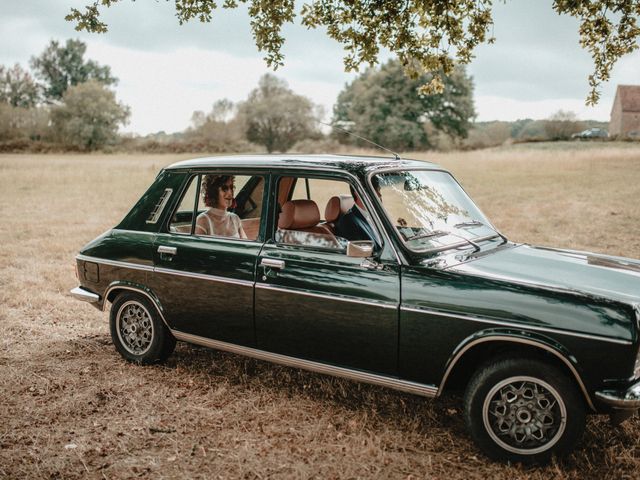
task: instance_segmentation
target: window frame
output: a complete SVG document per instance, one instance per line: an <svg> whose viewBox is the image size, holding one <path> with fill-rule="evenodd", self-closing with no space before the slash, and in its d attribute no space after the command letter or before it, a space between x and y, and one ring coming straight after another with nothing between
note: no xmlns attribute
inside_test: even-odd
<svg viewBox="0 0 640 480"><path fill-rule="evenodd" d="M295 182L291 186L286 198L290 201L296 186L299 179L303 178L308 179L331 180L338 182L345 182L348 186L352 186L357 193L361 197L372 219L371 226L376 236L380 246L379 252L383 251L387 237L381 233L380 228L384 228L376 212L372 211L373 206L368 199L368 192L363 192L364 187L353 174L346 173L342 174L341 172L331 173L327 173L319 171L300 170L300 171L289 170L275 173L272 180L272 187L274 191L274 200L271 214L272 226L271 224L270 238L274 245L283 248L300 248L306 251L314 251L344 255L346 258L346 248L342 249L336 249L300 244L281 243L276 241L276 236L280 206L278 204L277 199L279 195L279 187L280 181L284 178L291 177L295 178Z"/></svg>
<svg viewBox="0 0 640 480"><path fill-rule="evenodd" d="M417 250L410 248L400 233L391 222L380 199L372 199L381 212L380 216L380 220L385 222L390 234L410 256L425 256L436 255L449 250L453 251L461 247L470 245L467 241L457 242L453 244L441 247L435 247ZM480 208L456 178L448 171L441 168L429 167L390 167L373 170L367 173L365 181L369 187L373 190L372 177L387 174L405 171L430 171L441 172L449 175L487 220L487 225L495 231L497 235L493 235L472 239L475 241L483 241L497 237L501 237L506 240L506 237L499 232Z"/></svg>
<svg viewBox="0 0 640 480"><path fill-rule="evenodd" d="M204 169L190 170L177 198L178 199L167 220L163 225L161 232L169 234L208 240L226 240L259 243L264 243L265 236L266 222L268 217L265 213L268 209L268 199L269 189L267 188L270 183L270 173L263 171L250 169L245 171L236 169L230 170L213 168L211 169ZM264 180L264 186L262 196L262 202L260 216L258 217L260 222L256 239L208 235L195 235L195 226L197 219L201 188L202 178L203 175L225 175L250 177L261 176ZM178 232L170 230L171 222L189 189L191 182L195 177L197 180L196 193L192 210L192 216L190 232Z"/></svg>

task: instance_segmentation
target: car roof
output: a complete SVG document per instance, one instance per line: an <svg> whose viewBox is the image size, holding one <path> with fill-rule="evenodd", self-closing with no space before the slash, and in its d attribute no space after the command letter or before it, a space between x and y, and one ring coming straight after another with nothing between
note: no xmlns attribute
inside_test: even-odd
<svg viewBox="0 0 640 480"><path fill-rule="evenodd" d="M303 168L333 170L346 170L354 173L385 168L430 168L443 169L439 165L425 161L388 157L326 154L320 155L276 154L268 155L244 155L216 156L192 159L178 162L165 168L170 169L190 169L228 167L252 167L273 169L288 168Z"/></svg>

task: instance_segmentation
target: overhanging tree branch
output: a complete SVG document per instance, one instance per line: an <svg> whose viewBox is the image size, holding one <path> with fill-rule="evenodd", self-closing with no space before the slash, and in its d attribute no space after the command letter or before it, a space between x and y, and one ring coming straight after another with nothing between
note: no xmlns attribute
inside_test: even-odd
<svg viewBox="0 0 640 480"><path fill-rule="evenodd" d="M494 39L488 33L493 24L492 11L493 0L424 0L420 1L354 0L312 0L301 7L301 24L309 28L325 28L328 36L342 44L346 52L344 59L345 71L356 71L363 65L378 64L380 48L386 48L397 56L403 66L406 75L414 79L429 71L433 73L431 81L421 87L422 93L438 93L443 91L443 75L449 75L456 64L467 64L472 60L475 48L482 43L492 43ZM553 7L558 13L572 16L580 21L580 44L593 56L594 70L588 79L591 89L587 99L588 104L598 103L600 85L609 79L612 68L620 58L638 48L640 7L639 0L554 0ZM236 8L240 3L249 5L252 32L257 48L264 52L266 64L276 70L285 61L281 51L285 39L280 32L284 23L293 23L295 15L295 0L223 0L222 8ZM110 7L122 0L95 0L82 11L75 8L66 16L67 20L76 22L76 29L102 33L107 31L108 26L100 20L100 7ZM178 20L181 24L194 19L204 22L210 22L219 2L215 0L174 0Z"/></svg>

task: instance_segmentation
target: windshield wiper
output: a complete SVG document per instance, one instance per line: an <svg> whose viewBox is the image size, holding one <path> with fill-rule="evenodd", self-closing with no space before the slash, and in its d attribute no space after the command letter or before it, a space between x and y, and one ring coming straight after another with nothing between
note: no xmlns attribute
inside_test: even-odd
<svg viewBox="0 0 640 480"><path fill-rule="evenodd" d="M475 227L478 226L486 226L486 225L479 221L475 220L470 220L472 221L467 221L459 223L454 225L454 228Z"/></svg>
<svg viewBox="0 0 640 480"><path fill-rule="evenodd" d="M472 220L470 221L462 222L455 225L454 224L454 228L459 228L479 226L483 226L492 230L503 240L503 243L507 243L508 241L506 237L498 231L493 228L488 226L481 222L476 220Z"/></svg>
<svg viewBox="0 0 640 480"><path fill-rule="evenodd" d="M417 234L406 238L406 241L410 241L419 239L432 238L448 235L450 232L440 230L436 230L428 233L421 234Z"/></svg>
<svg viewBox="0 0 640 480"><path fill-rule="evenodd" d="M458 238L471 245L474 249L474 251L480 251L480 247L478 244L467 238L449 231L439 230L427 233L415 235L406 239L406 241L429 238L433 238L448 235Z"/></svg>

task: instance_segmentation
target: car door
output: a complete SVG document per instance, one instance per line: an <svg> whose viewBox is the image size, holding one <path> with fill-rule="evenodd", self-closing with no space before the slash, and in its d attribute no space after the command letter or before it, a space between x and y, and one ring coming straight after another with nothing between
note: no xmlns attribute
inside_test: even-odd
<svg viewBox="0 0 640 480"><path fill-rule="evenodd" d="M399 293L399 269L396 257L388 242L384 242L375 260L347 256L344 248L330 248L307 244L294 244L274 234L265 244L259 257L255 296L255 312L257 347L272 352L349 368L393 375L397 372L397 364ZM278 200L283 197L282 186L290 182L291 176L272 179ZM297 177L297 184L305 183L308 199L314 201L314 187L309 188L309 178ZM278 212L272 212L275 224ZM318 183L319 178L312 178L312 182ZM319 195L324 199L331 196Z"/></svg>
<svg viewBox="0 0 640 480"><path fill-rule="evenodd" d="M164 232L157 234L154 244L154 259L155 267L151 287L160 299L165 317L173 329L193 335L248 346L255 346L253 318L253 297L255 266L263 242L262 221L262 205L266 194L265 187L267 176L244 172L217 172L194 173L189 180L184 193ZM221 175L232 175L253 189L249 192L244 189L236 196L249 203L234 206L251 237L246 239L209 235L198 235L195 231L195 218L206 210L203 204L202 180L207 175Z"/></svg>

